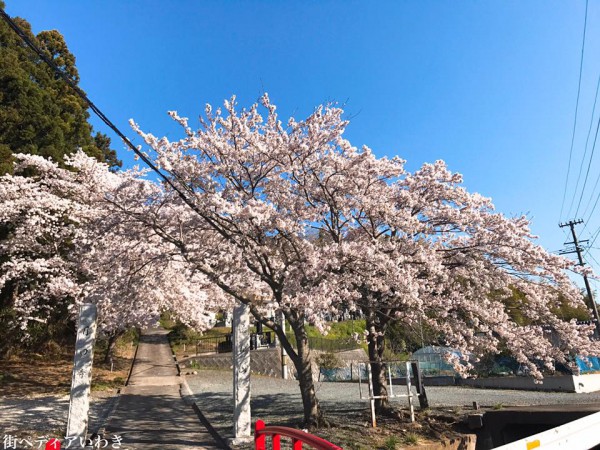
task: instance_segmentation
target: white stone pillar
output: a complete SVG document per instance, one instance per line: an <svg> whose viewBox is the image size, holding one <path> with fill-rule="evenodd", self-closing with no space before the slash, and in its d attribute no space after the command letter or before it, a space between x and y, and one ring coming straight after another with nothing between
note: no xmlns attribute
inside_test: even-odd
<svg viewBox="0 0 600 450"><path fill-rule="evenodd" d="M288 356L284 346L280 344L281 350L281 371L282 379L288 379L288 369L287 364ZM284 311L280 312L279 321L285 335L286 325L286 320L283 312Z"/></svg>
<svg viewBox="0 0 600 450"><path fill-rule="evenodd" d="M88 425L89 402L94 345L96 334L96 324L97 312L96 305L90 304L84 304L80 306L77 330L77 335L70 397L70 401L66 435L67 437L78 438L74 441L77 446L80 442L85 442Z"/></svg>
<svg viewBox="0 0 600 450"><path fill-rule="evenodd" d="M234 408L234 438L231 444L236 445L252 441L250 400L251 396L250 385L250 326L249 315L250 307L244 304L240 304L234 308L233 321L233 386Z"/></svg>

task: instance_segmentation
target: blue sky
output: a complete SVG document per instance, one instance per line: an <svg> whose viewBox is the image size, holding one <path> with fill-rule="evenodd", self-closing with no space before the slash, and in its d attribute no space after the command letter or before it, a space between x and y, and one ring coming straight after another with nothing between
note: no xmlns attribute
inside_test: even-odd
<svg viewBox="0 0 600 450"><path fill-rule="evenodd" d="M600 2L590 1L578 120L565 211L561 214L577 94L585 5L585 1L387 1L369 2L343 1L127 1L7 0L6 12L26 18L36 32L46 29L59 29L76 57L83 89L115 124L134 139L127 122L130 117L156 135L180 136L165 111L174 110L191 118L199 116L206 102L218 105L235 93L240 104L247 107L266 90L283 116L305 117L316 105L333 100L344 104L351 122L346 135L354 145L369 145L377 155L398 155L407 160L412 171L424 163L444 158L452 170L463 173L467 189L492 198L498 210L508 215L527 213L533 221L532 228L542 245L552 251L561 249L566 236L557 223L575 217L567 214L572 197L576 204L575 182L583 154L600 67ZM589 219L586 229L579 225L583 240L600 227L600 207ZM591 167L584 207L600 169L595 157ZM127 165L133 158L116 139L113 146ZM591 250L591 255L600 261L600 250ZM95 119L97 130L109 131ZM590 261L600 274L600 265Z"/></svg>

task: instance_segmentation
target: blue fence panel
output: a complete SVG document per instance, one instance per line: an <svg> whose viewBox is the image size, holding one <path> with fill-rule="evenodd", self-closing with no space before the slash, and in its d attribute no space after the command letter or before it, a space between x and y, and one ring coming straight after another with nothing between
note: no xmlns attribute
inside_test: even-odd
<svg viewBox="0 0 600 450"><path fill-rule="evenodd" d="M595 356L591 356L586 358L579 356L576 357L576 362L581 373L588 373L593 372L600 371L600 357Z"/></svg>

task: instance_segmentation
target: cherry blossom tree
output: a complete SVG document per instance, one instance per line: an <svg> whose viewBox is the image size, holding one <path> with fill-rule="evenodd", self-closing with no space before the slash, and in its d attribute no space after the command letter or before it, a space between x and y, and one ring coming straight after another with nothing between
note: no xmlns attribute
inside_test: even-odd
<svg viewBox="0 0 600 450"><path fill-rule="evenodd" d="M83 302L92 302L98 304L100 329L110 338L110 342L127 328L133 326L142 327L155 324L162 310L170 309L186 323L201 330L213 325L212 316L206 313L209 303L216 303L224 296L220 290L216 291L202 274L190 272L178 252L174 252L164 240L147 238L127 216L123 216L110 200L117 194L122 198L129 197L143 204L144 198L159 190L156 184L142 178L143 174L136 171L113 173L106 166L80 152L67 159L70 170L59 168L54 162L35 156L19 154L14 176L6 175L0 178L0 222L5 232L0 249L3 263L0 275L0 290L9 293L10 305L22 330L26 331L31 323L50 323L73 314L73 307Z"/></svg>
<svg viewBox="0 0 600 450"><path fill-rule="evenodd" d="M575 351L585 354L595 348L589 339L589 328L558 320L550 310L559 297L581 305L581 296L563 272L573 266L568 260L550 254L534 244L525 218L509 219L494 212L490 201L461 187L461 175L450 173L442 162L427 164L414 174L406 173L402 159L376 158L368 147L355 148L342 136L348 123L342 119L342 110L331 105L319 107L304 121L289 120L285 125L279 120L276 109L266 95L260 101L266 113L261 116L259 104L238 111L234 98L225 102L224 110L207 107L199 131L191 130L186 119L171 111L170 116L184 127L185 138L173 142L142 131L133 121L132 126L152 149L147 154L162 170L169 182L151 204L127 206L123 210L147 225L148 229L177 248L186 262L233 298L249 305L256 320L273 329L295 365L303 401L305 425L312 427L324 423L312 379L312 358L304 325L307 320L326 330L323 316L342 307L359 308L367 314L370 358L381 382L383 339L388 322L396 320L426 322L464 355L508 348L536 377L541 375L534 360L549 366ZM521 327L511 321L502 304L489 293L507 291L514 287L526 294L531 325ZM281 327L265 314L269 305L284 313L298 344L294 349ZM563 338L563 347L552 347L542 332L541 324L551 324ZM456 368L467 370L470 362L462 361ZM384 383L378 383L377 391L384 394Z"/></svg>
<svg viewBox="0 0 600 450"><path fill-rule="evenodd" d="M40 157L22 156L15 168L15 176L5 175L0 180L0 222L4 231L0 250L3 262L1 267L0 286L21 330L26 330L31 323L44 323L51 315L65 316L79 296L78 276L79 272L68 256L73 248L73 242L82 236L81 229L77 225L82 213L78 203L58 192L64 191L65 186L57 175L60 171L53 163Z"/></svg>
<svg viewBox="0 0 600 450"><path fill-rule="evenodd" d="M385 367L382 361L387 324L400 320L408 326L423 324L439 333L447 345L460 351L465 358L454 361L457 370L465 375L472 368L470 359L507 349L537 380L542 377L539 365L553 371L555 362L565 363L568 355L598 352L598 344L589 338L594 328L560 320L554 312L565 301L574 306L584 306L583 297L564 271L576 269L570 260L549 253L534 243L525 216L511 219L494 212L491 201L476 194L470 194L461 186L462 176L449 172L444 163L439 161L434 164L426 164L413 174L405 173L389 185L389 190L379 192L372 202L364 202L352 212L353 227L346 235L351 244L338 256L357 294L354 299L347 299L351 307L361 308L367 319L370 358L375 381L375 394L386 396ZM527 325L519 325L512 320L501 295L511 298L514 288L525 295ZM562 344L555 347L543 332L543 326L550 326L558 335ZM389 404L381 399L377 409L386 410Z"/></svg>
<svg viewBox="0 0 600 450"><path fill-rule="evenodd" d="M312 371L312 358L304 325L306 320L323 326L323 314L338 301L334 296L339 277L333 275L322 265L330 246L323 247L320 242L306 238L325 212L309 204L302 192L320 189L312 178L323 176L334 167L336 159L365 158L340 137L345 124L341 119L341 109L321 108L306 120L296 123L292 118L285 129L278 120L275 108L265 96L263 103L268 112L264 123L257 106L237 113L234 100L225 103L227 115L207 107L202 129L194 133L187 125L187 121L172 113L173 118L184 126L187 137L181 141L172 143L138 131L153 150L156 163L168 174L170 180L195 206L194 211L180 200L180 195L165 186L165 199L156 199L155 212L144 220L159 235L177 247L189 263L233 298L249 305L255 320L274 330L295 366L303 401L305 424L310 427L321 425L323 418L316 395ZM296 348L292 346L283 328L266 314L273 305L284 314L294 333ZM140 217L147 212L145 206L129 210L133 217ZM379 161L370 154L365 159L376 166Z"/></svg>

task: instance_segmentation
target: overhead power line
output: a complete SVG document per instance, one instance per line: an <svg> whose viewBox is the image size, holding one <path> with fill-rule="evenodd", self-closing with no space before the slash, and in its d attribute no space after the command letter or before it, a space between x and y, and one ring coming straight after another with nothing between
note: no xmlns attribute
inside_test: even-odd
<svg viewBox="0 0 600 450"><path fill-rule="evenodd" d="M597 239L600 234L600 228L598 228L591 236L590 243L586 252L586 256L588 254L593 247Z"/></svg>
<svg viewBox="0 0 600 450"><path fill-rule="evenodd" d="M600 173L597 178L589 200L586 206L584 214L589 207L593 198L597 187L600 180ZM599 132L600 130L600 116L599 116L593 144L592 149L592 153L596 146ZM595 210L597 205L600 198L600 193L597 197L592 209L589 214L587 218L588 222L592 215ZM589 167L588 170L589 173ZM591 160L590 163L591 165ZM582 194L583 196L583 191Z"/></svg>
<svg viewBox="0 0 600 450"><path fill-rule="evenodd" d="M572 235L573 241L565 244L569 245L572 244L575 248L566 250L560 253L563 254L576 253L579 261L579 265L583 267L585 263L582 256L582 248L580 244L586 241L579 241L575 231L575 225L583 223L583 220L572 220L568 222L559 224L561 228L569 226ZM583 276L584 282L588 296L589 303L595 320L595 326L600 334L600 320L598 310L594 299L589 281L587 276L584 271Z"/></svg>
<svg viewBox="0 0 600 450"><path fill-rule="evenodd" d="M173 189L186 204L207 221L212 222L212 220L198 208L196 204L187 197L178 186L177 186L164 174L160 170L155 164L128 139L86 95L72 80L64 71L57 67L54 63L29 37L12 19L1 7L0 9L0 16L23 41L32 50L59 76L70 86L73 90L104 123L120 137L123 141L137 156L169 186Z"/></svg>
<svg viewBox="0 0 600 450"><path fill-rule="evenodd" d="M570 215L575 198L576 198L580 179L587 154L589 141L593 127L596 106L600 89L600 73L599 73L594 100L590 121L584 149L584 154L580 166L575 189L568 215ZM585 177L581 192L575 213L575 216L578 216L581 204L585 191L591 166L593 160L596 141L598 133L598 126L596 132L588 163ZM600 118L599 116L598 123L600 127Z"/></svg>
<svg viewBox="0 0 600 450"><path fill-rule="evenodd" d="M593 256L591 252L586 254L588 255L586 256L588 256L596 263L597 267L599 267L600 269L600 262Z"/></svg>
<svg viewBox="0 0 600 450"><path fill-rule="evenodd" d="M577 94L575 111L571 143L570 148L566 179L560 213L560 217L562 217L563 213L566 195L568 184L573 151L577 122L581 85L582 73L584 57L586 35L588 8L588 0L586 0L586 4L584 22L582 45L579 72L579 77Z"/></svg>

